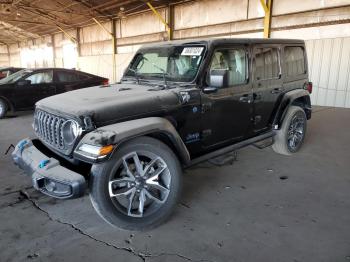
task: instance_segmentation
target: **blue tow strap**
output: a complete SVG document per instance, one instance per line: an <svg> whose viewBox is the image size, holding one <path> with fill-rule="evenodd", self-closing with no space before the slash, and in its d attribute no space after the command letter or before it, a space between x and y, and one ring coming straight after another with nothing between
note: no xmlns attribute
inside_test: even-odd
<svg viewBox="0 0 350 262"><path fill-rule="evenodd" d="M40 161L39 166L40 169L44 168L50 161L51 160L46 160L48 159Z"/></svg>
<svg viewBox="0 0 350 262"><path fill-rule="evenodd" d="M18 146L19 149L21 153L22 153L25 146L28 142L26 141L28 140L24 140L20 142Z"/></svg>

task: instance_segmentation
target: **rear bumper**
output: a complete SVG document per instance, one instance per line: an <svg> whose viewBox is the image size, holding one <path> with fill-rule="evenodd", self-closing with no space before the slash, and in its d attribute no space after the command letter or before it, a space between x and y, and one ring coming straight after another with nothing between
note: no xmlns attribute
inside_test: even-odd
<svg viewBox="0 0 350 262"><path fill-rule="evenodd" d="M12 152L12 157L16 165L26 172L25 173L31 176L34 188L49 196L62 199L77 198L83 196L86 188L86 181L83 176L60 165L59 161L55 158L51 158L42 153L39 149L35 147L30 139L24 139L17 144L13 153Z"/></svg>

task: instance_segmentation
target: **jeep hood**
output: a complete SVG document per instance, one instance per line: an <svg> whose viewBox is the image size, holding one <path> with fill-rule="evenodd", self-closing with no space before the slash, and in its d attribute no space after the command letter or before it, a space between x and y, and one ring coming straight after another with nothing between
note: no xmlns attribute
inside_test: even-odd
<svg viewBox="0 0 350 262"><path fill-rule="evenodd" d="M75 117L86 116L91 116L94 122L98 126L114 123L122 120L133 119L172 110L180 106L180 101L178 95L171 90L159 90L154 87L132 84L116 84L111 86L103 87L99 86L77 90L46 98L37 102L36 106L44 110L57 114Z"/></svg>

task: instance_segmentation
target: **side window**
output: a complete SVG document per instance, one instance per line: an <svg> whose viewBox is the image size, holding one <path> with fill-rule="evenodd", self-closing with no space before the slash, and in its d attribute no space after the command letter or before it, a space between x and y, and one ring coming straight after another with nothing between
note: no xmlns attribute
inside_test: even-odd
<svg viewBox="0 0 350 262"><path fill-rule="evenodd" d="M279 57L277 48L257 48L255 51L255 78L258 80L270 79L279 77L280 72L279 61Z"/></svg>
<svg viewBox="0 0 350 262"><path fill-rule="evenodd" d="M4 78L9 76L11 72L8 70L3 70L5 71L0 71L0 78Z"/></svg>
<svg viewBox="0 0 350 262"><path fill-rule="evenodd" d="M90 78L90 76L82 73L79 73L78 76L79 76L79 80L88 80L86 79Z"/></svg>
<svg viewBox="0 0 350 262"><path fill-rule="evenodd" d="M243 49L221 49L223 50L218 50L214 53L210 67L210 71L215 70L223 70L227 71L228 83L229 87L230 86L238 85L246 83L247 77L247 60L246 51Z"/></svg>
<svg viewBox="0 0 350 262"><path fill-rule="evenodd" d="M304 49L301 47L285 47L284 52L285 61L286 69L286 75L289 76L294 76L304 74L306 73L305 64L305 60Z"/></svg>
<svg viewBox="0 0 350 262"><path fill-rule="evenodd" d="M26 78L26 80L30 80L31 82L31 84L51 83L53 79L53 71L51 70L43 72L35 73Z"/></svg>
<svg viewBox="0 0 350 262"><path fill-rule="evenodd" d="M80 80L80 78L78 74L71 72L62 71L58 71L57 73L57 77L59 82L76 82Z"/></svg>

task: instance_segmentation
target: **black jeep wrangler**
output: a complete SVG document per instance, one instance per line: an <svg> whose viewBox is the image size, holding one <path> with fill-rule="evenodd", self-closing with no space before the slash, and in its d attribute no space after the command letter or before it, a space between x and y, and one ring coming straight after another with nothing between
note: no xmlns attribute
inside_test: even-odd
<svg viewBox="0 0 350 262"><path fill-rule="evenodd" d="M14 162L31 176L35 188L50 196L63 199L81 197L88 186L92 204L100 216L110 224L125 229L140 230L156 226L167 218L175 206L180 194L182 169L203 161L222 155L251 144L270 145L278 153L288 155L298 151L304 140L307 120L311 117L310 95L313 86L308 80L307 61L304 42L299 40L257 39L210 39L167 42L141 48L133 58L120 83L74 91L44 99L37 103L33 125L37 138L20 140L13 153Z"/></svg>

